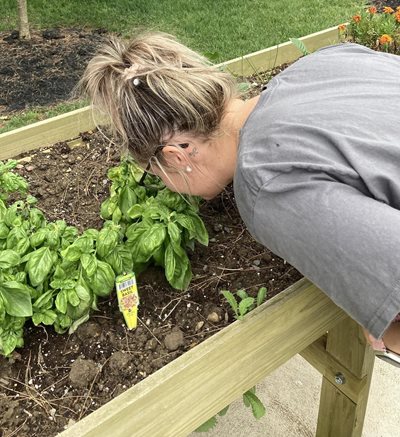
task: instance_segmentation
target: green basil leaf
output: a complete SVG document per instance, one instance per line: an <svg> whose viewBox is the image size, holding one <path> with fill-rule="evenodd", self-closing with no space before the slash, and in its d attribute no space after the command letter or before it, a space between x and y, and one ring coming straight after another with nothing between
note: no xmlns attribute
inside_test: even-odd
<svg viewBox="0 0 400 437"><path fill-rule="evenodd" d="M70 334L74 333L79 326L89 320L89 313L87 313L76 319L74 319L69 329L68 333Z"/></svg>
<svg viewBox="0 0 400 437"><path fill-rule="evenodd" d="M42 323L45 325L53 325L55 321L57 318L57 314L53 311L49 309L47 309L42 312Z"/></svg>
<svg viewBox="0 0 400 437"><path fill-rule="evenodd" d="M21 227L14 227L9 233L7 237L7 248L15 251L22 256L26 253L30 246L29 239L25 230Z"/></svg>
<svg viewBox="0 0 400 437"><path fill-rule="evenodd" d="M159 223L155 224L143 233L138 244L138 261L140 260L146 262L157 248L162 245L165 239L167 234L166 227L164 224Z"/></svg>
<svg viewBox="0 0 400 437"><path fill-rule="evenodd" d="M93 251L94 245L94 240L95 238L92 233L87 233L89 234L83 235L81 236L76 239L72 246L75 248L80 250L81 254L86 253L90 253ZM86 232L89 230L85 231Z"/></svg>
<svg viewBox="0 0 400 437"><path fill-rule="evenodd" d="M96 242L96 249L99 256L103 258L109 254L117 245L119 241L119 233L114 227L109 226L101 229L98 238Z"/></svg>
<svg viewBox="0 0 400 437"><path fill-rule="evenodd" d="M142 217L144 210L144 209L143 205L139 204L134 204L127 212L126 214L129 218L134 219L136 219Z"/></svg>
<svg viewBox="0 0 400 437"><path fill-rule="evenodd" d="M79 247L74 244L72 244L65 249L61 251L61 254L64 259L68 261L73 262L77 261L80 259L83 252L82 251Z"/></svg>
<svg viewBox="0 0 400 437"><path fill-rule="evenodd" d="M76 239L78 235L78 231L76 227L71 226L67 226L62 233L62 244L64 249L64 245L68 246L68 244L66 243L72 244Z"/></svg>
<svg viewBox="0 0 400 437"><path fill-rule="evenodd" d="M5 220L6 225L12 228L16 226L20 226L22 224L22 220L20 216L18 215L17 210L16 208L9 207L4 217L4 222Z"/></svg>
<svg viewBox="0 0 400 437"><path fill-rule="evenodd" d="M28 273L31 284L35 287L42 283L46 278L49 274L53 266L53 258L51 250L47 247L43 247L33 252L28 261L26 265L26 270Z"/></svg>
<svg viewBox="0 0 400 437"><path fill-rule="evenodd" d="M101 204L100 215L103 219L107 220L111 218L114 211L117 206L116 202L112 201L111 198L108 198Z"/></svg>
<svg viewBox="0 0 400 437"><path fill-rule="evenodd" d="M21 258L19 254L13 250L9 249L7 249L0 252L0 268L5 269L16 266L21 262Z"/></svg>
<svg viewBox="0 0 400 437"><path fill-rule="evenodd" d="M1 284L0 289L0 296L2 297L5 309L8 314L12 316L21 317L28 317L32 316L32 308L31 297L29 289L23 284L15 281L10 281Z"/></svg>
<svg viewBox="0 0 400 437"><path fill-rule="evenodd" d="M35 326L37 326L41 324L43 319L43 316L41 312L36 312L38 313L34 313L32 317L32 322L33 322Z"/></svg>
<svg viewBox="0 0 400 437"><path fill-rule="evenodd" d="M33 303L33 307L37 309L47 309L51 308L54 291L53 289L50 289L44 293Z"/></svg>
<svg viewBox="0 0 400 437"><path fill-rule="evenodd" d="M30 219L29 217L29 219L31 224L35 229L39 229L43 226L45 225L46 221L45 217L42 211L36 208L31 208L29 212Z"/></svg>
<svg viewBox="0 0 400 437"><path fill-rule="evenodd" d="M119 207L117 206L114 211L112 215L112 221L117 224L119 223L122 217L122 213Z"/></svg>
<svg viewBox="0 0 400 437"><path fill-rule="evenodd" d="M75 288L76 282L76 281L69 279L53 279L55 280L51 281L50 286L54 289L61 289L66 290Z"/></svg>
<svg viewBox="0 0 400 437"><path fill-rule="evenodd" d="M120 255L119 250L115 249L112 252L107 255L104 259L104 261L110 265L116 274L119 274L123 273L123 261Z"/></svg>
<svg viewBox="0 0 400 437"><path fill-rule="evenodd" d="M0 199L0 220L3 220L5 216L7 209L7 208L3 200Z"/></svg>
<svg viewBox="0 0 400 437"><path fill-rule="evenodd" d="M71 326L72 320L68 315L64 314L59 314L58 317L58 322L61 327L61 328L65 329Z"/></svg>
<svg viewBox="0 0 400 437"><path fill-rule="evenodd" d="M26 283L26 272L22 271L15 273L15 280L18 282L22 283Z"/></svg>
<svg viewBox="0 0 400 437"><path fill-rule="evenodd" d="M79 280L79 282L76 287L75 290L79 298L79 304L74 307L68 304L67 311L67 315L74 320L79 319L83 317L88 317L92 303L93 297L89 289L83 280Z"/></svg>
<svg viewBox="0 0 400 437"><path fill-rule="evenodd" d="M57 264L53 275L53 279L56 280L62 280L67 278L67 276L65 272L61 266L60 264ZM55 288L54 286L53 288Z"/></svg>
<svg viewBox="0 0 400 437"><path fill-rule="evenodd" d="M80 259L83 268L88 277L90 277L94 275L96 271L97 267L97 257L92 254L83 254Z"/></svg>
<svg viewBox="0 0 400 437"><path fill-rule="evenodd" d="M74 307L78 306L80 302L80 300L76 290L76 288L72 289L68 289L67 294L68 302Z"/></svg>
<svg viewBox="0 0 400 437"><path fill-rule="evenodd" d="M125 234L127 238L128 241L132 243L138 240L147 229L149 227L142 222L138 222L140 223L134 223L129 226L126 230Z"/></svg>
<svg viewBox="0 0 400 437"><path fill-rule="evenodd" d="M93 239L94 240L96 240L98 238L99 232L97 229L92 228L88 228L83 232L82 237L87 238L90 240L92 240L90 243L91 247L94 243Z"/></svg>
<svg viewBox="0 0 400 437"><path fill-rule="evenodd" d="M194 213L189 213L188 215L191 219L194 226L194 238L202 244L206 246L208 246L208 244L209 240L207 231L203 222L199 216L198 216Z"/></svg>
<svg viewBox="0 0 400 437"><path fill-rule="evenodd" d="M187 200L181 194L175 193L166 188L160 191L159 191L156 197L157 201L158 201L165 205L169 208L174 211L180 212L187 208Z"/></svg>
<svg viewBox="0 0 400 437"><path fill-rule="evenodd" d="M168 225L168 234L170 238L171 242L174 246L176 245L180 246L181 242L181 234L179 228L175 223L171 222L169 222Z"/></svg>
<svg viewBox="0 0 400 437"><path fill-rule="evenodd" d="M10 230L7 225L3 222L0 222L0 239L6 239L10 231Z"/></svg>
<svg viewBox="0 0 400 437"><path fill-rule="evenodd" d="M103 297L108 296L112 290L114 286L115 276L114 272L111 266L107 263L102 261L98 261L97 269L96 272L90 280L89 286L93 291L96 295Z"/></svg>
<svg viewBox="0 0 400 437"><path fill-rule="evenodd" d="M175 255L176 260L175 271L174 275L170 283L173 287L181 290L185 290L188 286L192 277L192 273L189 260L185 251L180 247L173 247Z"/></svg>
<svg viewBox="0 0 400 437"><path fill-rule="evenodd" d="M123 216L127 217L128 215L128 211L133 206L131 205L135 205L137 201L137 197L134 191L131 187L127 186L126 186L121 190L119 200L119 206Z"/></svg>
<svg viewBox="0 0 400 437"><path fill-rule="evenodd" d="M169 244L166 249L165 252L165 257L164 259L165 271L166 278L170 284L173 279L175 272L175 268L176 264L175 255L173 248L171 244Z"/></svg>
<svg viewBox="0 0 400 437"><path fill-rule="evenodd" d="M67 310L67 303L68 303L66 291L62 290L57 294L55 301L55 305L58 311L59 311L63 314L65 314Z"/></svg>
<svg viewBox="0 0 400 437"><path fill-rule="evenodd" d="M46 228L40 228L30 236L30 243L33 248L35 248L41 245L42 245L45 240L47 235L47 231Z"/></svg>

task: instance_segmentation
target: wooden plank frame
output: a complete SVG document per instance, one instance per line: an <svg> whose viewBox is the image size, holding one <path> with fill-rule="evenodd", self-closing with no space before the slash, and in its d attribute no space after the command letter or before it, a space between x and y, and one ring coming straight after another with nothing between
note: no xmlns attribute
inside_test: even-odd
<svg viewBox="0 0 400 437"><path fill-rule="evenodd" d="M373 352L366 344L360 327L308 280L303 279L245 316L244 320L232 324L161 369L60 434L60 437L118 436L153 437L178 437L187 435L298 352L323 374L323 381L317 431L317 436L360 437L362 430L373 366ZM80 134L96 127L90 107L86 107L0 135L0 159L6 159L42 146L49 146L57 142L77 138ZM297 59L302 54L288 42L219 65L239 76L247 76ZM309 51L338 42L339 35L336 27L301 38Z"/></svg>

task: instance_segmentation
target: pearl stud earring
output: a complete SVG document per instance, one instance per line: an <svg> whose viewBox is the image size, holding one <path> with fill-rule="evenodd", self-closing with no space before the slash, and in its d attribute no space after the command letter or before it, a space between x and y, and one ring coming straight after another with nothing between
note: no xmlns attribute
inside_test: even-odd
<svg viewBox="0 0 400 437"><path fill-rule="evenodd" d="M186 166L185 171L188 173L192 172L192 168L190 166Z"/></svg>

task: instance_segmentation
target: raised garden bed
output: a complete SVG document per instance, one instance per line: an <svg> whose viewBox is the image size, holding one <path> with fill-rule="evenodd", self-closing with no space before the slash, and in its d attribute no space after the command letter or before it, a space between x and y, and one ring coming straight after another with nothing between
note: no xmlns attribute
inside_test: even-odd
<svg viewBox="0 0 400 437"><path fill-rule="evenodd" d="M212 202L203 205L201 211L211 237L210 248L197 247L191 259L195 277L186 293L173 291L155 268L138 277L141 299L139 328L131 333L125 328L114 297L100 304L100 310L71 337L58 336L50 331L30 328L26 340L27 347L13 356L12 367L3 360L0 369L2 427L11 435L53 435L68 426L65 436L107 435L111 432L119 436L140 436L185 436L299 351L324 374L322 410L336 405L337 416L329 421L320 413L318 436L340 429L348 431L345 435L360 435L373 359L362 341L358 327L321 292L305 279L288 288L300 276L294 269L262 247L255 244L243 226L234 205L232 193L228 191ZM25 152L25 159L19 170L31 180L33 194L40 198L39 205L50 219L63 218L82 229L101 226L98 216L99 205L107 194L106 169L118 162L118 154L95 133L82 135L80 139L53 145L57 141L74 138L80 133L93 128L90 109L83 109L0 136L0 160ZM290 43L286 43L226 64L231 71L244 76L296 59L300 53ZM217 292L222 289L236 290L243 287L251 293L266 285L270 296L287 289L248 315L244 321L231 324L232 314ZM334 28L305 38L309 51L336 41L338 31ZM339 390L333 385L338 371L347 375L347 384ZM323 339L306 349L312 343L329 331L328 343ZM349 331L353 334L344 342L339 338ZM114 397L115 398L87 417L83 417ZM359 351L355 359L349 348ZM345 413L348 420L344 423L340 415Z"/></svg>

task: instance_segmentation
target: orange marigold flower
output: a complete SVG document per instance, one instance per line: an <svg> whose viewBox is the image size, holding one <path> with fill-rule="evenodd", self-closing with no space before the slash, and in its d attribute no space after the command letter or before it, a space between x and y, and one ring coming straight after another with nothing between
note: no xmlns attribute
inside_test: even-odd
<svg viewBox="0 0 400 437"><path fill-rule="evenodd" d="M384 7L383 12L389 14L393 13L394 12L393 8L389 7Z"/></svg>
<svg viewBox="0 0 400 437"><path fill-rule="evenodd" d="M398 22L400 22L400 9L393 15L395 16L395 20Z"/></svg>
<svg viewBox="0 0 400 437"><path fill-rule="evenodd" d="M346 29L346 25L344 24L342 24L338 26L338 28L340 32L344 32Z"/></svg>
<svg viewBox="0 0 400 437"><path fill-rule="evenodd" d="M355 15L352 17L353 21L357 23L361 21L361 16L359 15Z"/></svg>
<svg viewBox="0 0 400 437"><path fill-rule="evenodd" d="M371 14L376 14L377 12L377 8L373 6L372 6L368 8L368 12Z"/></svg>
<svg viewBox="0 0 400 437"><path fill-rule="evenodd" d="M390 44L393 40L393 39L390 35L386 34L383 34L379 39L379 43L383 45L384 44Z"/></svg>
<svg viewBox="0 0 400 437"><path fill-rule="evenodd" d="M396 11L400 11L400 6L398 6L397 8L396 6Z"/></svg>

